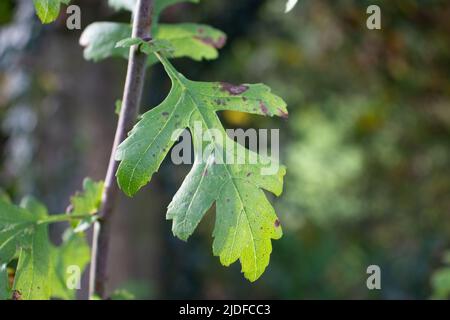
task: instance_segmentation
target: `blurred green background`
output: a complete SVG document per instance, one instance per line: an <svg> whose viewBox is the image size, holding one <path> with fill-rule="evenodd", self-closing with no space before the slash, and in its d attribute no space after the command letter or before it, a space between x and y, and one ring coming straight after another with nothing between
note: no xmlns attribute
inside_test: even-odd
<svg viewBox="0 0 450 320"><path fill-rule="evenodd" d="M449 298L450 289L450 213L450 3L445 0L362 1L358 0L301 0L291 13L284 14L285 0L248 0L236 1L208 0L196 5L178 5L165 12L164 20L208 23L226 32L229 39L218 60L200 63L177 59L176 66L191 79L240 83L264 82L288 102L290 113L288 121L230 112L221 115L227 127L280 128L282 161L288 168L284 194L278 199L273 199L284 228L284 238L275 242L270 266L260 280L251 285L242 277L238 264L225 269L211 253L213 215L211 211L187 244L172 237L170 222L165 221L165 209L190 168L166 162L150 184L132 200L123 197L114 220L110 258L110 292L121 287L135 293L137 298L163 298L388 299ZM84 176L103 180L117 120L114 110L115 100L121 99L126 65L123 60L110 60L97 64L84 61L78 41L81 31L70 31L65 28L64 13L56 23L42 27L35 16L30 0L1 0L0 8L0 186L16 200L30 193L42 199L54 213L64 210L72 193L80 189ZM74 0L81 7L83 28L93 21L129 21L127 13L115 13L107 7L107 0ZM159 103L169 91L170 83L159 65L148 73L142 112ZM382 290L369 291L366 286L366 268L371 264L380 265ZM366 8L372 4L380 5L382 14L382 30L368 30ZM56 226L51 230L56 240L63 227Z"/></svg>

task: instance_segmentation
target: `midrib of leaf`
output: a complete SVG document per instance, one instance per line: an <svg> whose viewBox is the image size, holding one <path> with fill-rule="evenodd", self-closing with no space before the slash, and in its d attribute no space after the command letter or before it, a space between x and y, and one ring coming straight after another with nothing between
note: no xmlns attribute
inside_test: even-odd
<svg viewBox="0 0 450 320"><path fill-rule="evenodd" d="M47 21L49 10L49 1L51 0L46 0L45 12L44 19L46 21Z"/></svg>
<svg viewBox="0 0 450 320"><path fill-rule="evenodd" d="M186 226L186 222L188 219L190 209L199 190L206 175L207 174L205 174L209 167L207 164L202 172L201 178L199 183L197 186L193 196L192 197L187 209L186 208L186 213L182 221L181 221L176 225L178 226L182 224L182 222L185 228ZM222 186L219 188L222 188L223 184Z"/></svg>
<svg viewBox="0 0 450 320"><path fill-rule="evenodd" d="M155 54L164 66L171 77L171 78L176 80L182 88L184 94L189 96L195 108L199 113L205 126L208 130L213 129L219 129L224 132L223 127L216 113L214 111L214 119L216 123L211 123L207 118L202 112L202 108L199 107L199 104L191 93L188 86L186 85L181 77L179 77L179 73L175 70L169 61L158 53ZM249 221L248 216L242 197L231 173L225 161L223 161L223 166L239 198L239 200L242 209L239 215L238 219L238 223L235 229L232 248L233 250L234 246L235 240L238 230L239 223L242 212L245 212L245 217L248 227L250 231L251 239L253 250L253 254L255 266L254 276L256 277L258 268L255 243L254 238L253 230ZM214 149L220 152L218 149L218 145L214 141ZM229 254L234 251L230 250ZM224 185L227 183L225 181Z"/></svg>

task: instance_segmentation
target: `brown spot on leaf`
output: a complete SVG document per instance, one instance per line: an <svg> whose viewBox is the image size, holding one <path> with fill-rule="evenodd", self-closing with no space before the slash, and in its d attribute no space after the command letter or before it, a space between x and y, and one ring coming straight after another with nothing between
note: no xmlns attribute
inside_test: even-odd
<svg viewBox="0 0 450 320"><path fill-rule="evenodd" d="M268 109L264 102L262 100L260 103L260 108L262 113L266 115L268 114Z"/></svg>
<svg viewBox="0 0 450 320"><path fill-rule="evenodd" d="M247 175L247 177L251 176L251 175L250 171L249 173L247 173L246 177Z"/></svg>
<svg viewBox="0 0 450 320"><path fill-rule="evenodd" d="M286 119L288 119L288 113L284 111L280 108L276 109L278 110L278 114L281 118Z"/></svg>
<svg viewBox="0 0 450 320"><path fill-rule="evenodd" d="M226 37L222 36L217 39L214 39L210 37L199 36L195 36L194 38L200 41L209 46L211 46L217 49L220 49L225 45L226 41Z"/></svg>
<svg viewBox="0 0 450 320"><path fill-rule="evenodd" d="M22 300L22 296L21 292L17 290L13 290L12 296L12 300Z"/></svg>
<svg viewBox="0 0 450 320"><path fill-rule="evenodd" d="M170 114L168 112L162 112L162 116L166 117Z"/></svg>
<svg viewBox="0 0 450 320"><path fill-rule="evenodd" d="M214 100L217 105L221 106L225 106L227 103L225 99L216 99Z"/></svg>
<svg viewBox="0 0 450 320"><path fill-rule="evenodd" d="M203 172L202 176L207 176L208 174L208 169L207 169Z"/></svg>
<svg viewBox="0 0 450 320"><path fill-rule="evenodd" d="M274 223L274 225L277 229L281 224L280 222L279 219L276 219Z"/></svg>
<svg viewBox="0 0 450 320"><path fill-rule="evenodd" d="M223 91L225 91L232 95L239 95L243 93L249 89L249 87L245 85L234 85L229 83L223 82L221 82L220 85L220 89Z"/></svg>

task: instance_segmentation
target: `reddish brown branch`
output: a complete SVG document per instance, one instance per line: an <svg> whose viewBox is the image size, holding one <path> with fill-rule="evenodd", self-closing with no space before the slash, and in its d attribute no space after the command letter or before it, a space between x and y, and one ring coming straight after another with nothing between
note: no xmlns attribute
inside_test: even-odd
<svg viewBox="0 0 450 320"><path fill-rule="evenodd" d="M122 106L117 127L111 155L105 180L105 187L102 198L101 208L99 214L100 219L94 226L93 237L89 289L90 298L96 295L102 298L106 298L106 292L105 288L107 279L107 259L109 243L109 236L111 225L111 215L113 213L119 191L115 176L118 167L118 163L115 159L115 153L118 146L126 137L127 133L135 123L141 99L145 76L146 62L146 56L138 52L133 46L130 50L126 80L122 102ZM144 39L152 38L150 32L152 21L153 0L138 0L135 8L132 37L138 37Z"/></svg>

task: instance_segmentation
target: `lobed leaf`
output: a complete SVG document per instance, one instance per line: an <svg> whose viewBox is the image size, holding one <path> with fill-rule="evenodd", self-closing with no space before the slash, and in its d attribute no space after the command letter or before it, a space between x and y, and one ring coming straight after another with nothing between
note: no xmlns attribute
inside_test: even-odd
<svg viewBox="0 0 450 320"><path fill-rule="evenodd" d="M271 93L267 86L260 84L247 84L236 86L226 83L215 83L197 82L189 80L175 70L168 60L158 55L172 81L172 88L168 96L159 106L144 114L127 138L118 148L116 158L120 163L117 173L118 185L128 195L132 195L149 182L183 129L189 128L193 136L195 159L192 169L168 207L167 218L173 220L172 231L179 238L185 240L191 235L209 208L216 203L216 221L214 232L213 252L226 267L239 259L246 278L252 281L258 279L267 267L272 249L271 239L279 239L282 234L280 223L273 208L264 193L263 189L278 195L282 192L283 177L286 170L282 165L275 174L269 175L262 174L264 158L230 139L227 135L216 113L220 110L238 110L263 115L287 117L286 103L279 97ZM211 135L206 143L202 137L209 134L211 128L219 132L225 140L215 139ZM227 162L224 155L239 156L233 163ZM258 160L254 165L247 162L251 156ZM196 123L201 123L202 127L200 133L196 128Z"/></svg>
<svg viewBox="0 0 450 320"><path fill-rule="evenodd" d="M90 214L91 216L83 219L79 221L74 221L72 224L75 232L82 232L86 230L97 220L97 216L94 215L99 211L101 203L104 186L103 181L95 182L89 178L85 178L83 182L83 192L78 192L71 198L72 214L77 215Z"/></svg>

